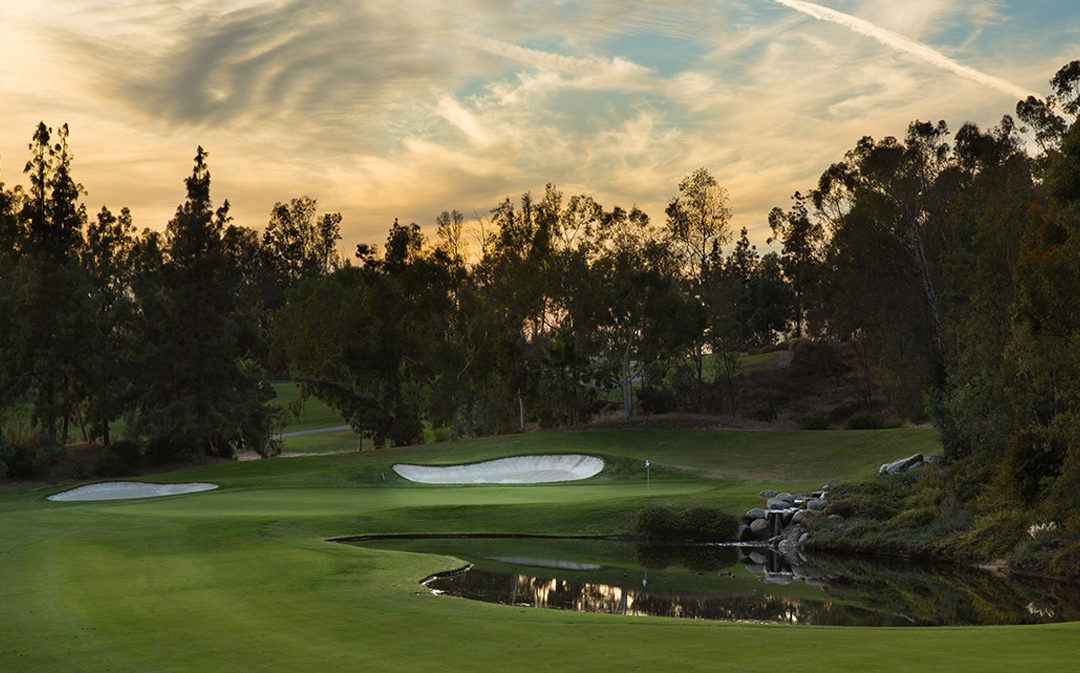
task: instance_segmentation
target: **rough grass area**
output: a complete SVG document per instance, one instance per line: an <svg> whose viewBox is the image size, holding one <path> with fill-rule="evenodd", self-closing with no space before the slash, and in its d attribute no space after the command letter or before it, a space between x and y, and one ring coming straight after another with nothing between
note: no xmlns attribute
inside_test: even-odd
<svg viewBox="0 0 1080 673"><path fill-rule="evenodd" d="M91 503L52 503L43 498L56 489L0 491L0 670L7 671L514 671L744 671L761 669L763 658L799 661L799 668L847 671L1072 671L1080 628L1073 624L1026 627L858 629L727 624L524 609L432 596L418 586L418 579L461 562L446 556L371 549L326 542L330 537L385 532L628 533L636 511L648 504L713 506L735 514L754 503L762 485L813 486L830 477L853 478L871 473L884 459L925 451L936 442L932 433L909 430L786 433L671 430L546 433L350 454L220 464L154 477L155 481L212 481L222 486L217 491L152 500ZM408 483L391 472L393 462L461 463L511 455L570 450L599 455L611 466L595 479L567 484L528 486L437 486ZM648 488L642 463L647 456L654 465Z"/></svg>

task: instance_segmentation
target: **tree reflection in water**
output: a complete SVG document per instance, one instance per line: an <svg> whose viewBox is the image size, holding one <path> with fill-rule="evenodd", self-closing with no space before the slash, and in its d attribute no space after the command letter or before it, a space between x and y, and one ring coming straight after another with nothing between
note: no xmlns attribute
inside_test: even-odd
<svg viewBox="0 0 1080 673"><path fill-rule="evenodd" d="M1035 623L1080 620L1080 592L1075 585L1028 578L1002 577L983 571L954 567L928 567L833 558L815 558L796 567L762 549L698 546L635 547L633 554L638 566L583 563L586 559L544 561L541 553L532 558L477 557L477 565L463 572L432 576L425 584L441 593L503 604L618 614L769 623L864 626L953 625ZM536 565L511 563L507 560L529 561ZM590 570L569 570L588 566Z"/></svg>

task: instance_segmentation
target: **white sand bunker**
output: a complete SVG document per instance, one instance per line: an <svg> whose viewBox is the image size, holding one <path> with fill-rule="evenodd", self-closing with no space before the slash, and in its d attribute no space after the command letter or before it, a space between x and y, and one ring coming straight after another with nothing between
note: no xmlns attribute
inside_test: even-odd
<svg viewBox="0 0 1080 673"><path fill-rule="evenodd" d="M445 466L429 466L405 464L394 464L393 470L410 481L433 484L515 484L569 481L585 479L594 476L604 468L604 461L598 457L576 454L538 455L510 457L473 464Z"/></svg>
<svg viewBox="0 0 1080 673"><path fill-rule="evenodd" d="M50 501L93 501L131 499L158 497L206 491L218 488L218 484L208 483L185 483L167 484L136 482L106 482L82 486L55 494L47 497Z"/></svg>

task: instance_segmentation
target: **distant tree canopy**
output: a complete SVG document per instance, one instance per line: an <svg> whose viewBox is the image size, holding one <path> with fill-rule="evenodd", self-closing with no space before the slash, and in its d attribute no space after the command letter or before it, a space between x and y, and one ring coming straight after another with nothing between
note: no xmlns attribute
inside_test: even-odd
<svg viewBox="0 0 1080 673"><path fill-rule="evenodd" d="M242 449L271 453L270 426L276 412L265 376L268 355L266 333L273 312L284 304L285 291L303 280L316 278L337 267L340 214L327 214L314 221L315 200L304 197L274 208L265 239L230 222L228 201L216 209L211 200L207 153L199 147L192 175L185 180L188 196L162 234L148 229L138 233L126 207L117 216L105 206L91 219L82 203L83 189L73 178L67 125L55 131L42 123L34 132L26 168L30 188L0 186L0 314L0 450L0 475L36 476L60 455L75 430L83 441L112 442L111 425L123 418L129 435L146 446L146 459L164 461L185 457L229 456Z"/></svg>
<svg viewBox="0 0 1080 673"><path fill-rule="evenodd" d="M110 425L118 420L157 457L228 455L246 447L267 454L274 408L265 372L278 371L339 410L361 436L379 446L420 441L425 430L456 437L581 423L608 407L630 420L635 409L743 413L738 352L804 336L850 343L869 403L913 419L933 418L952 460L978 462L1005 501L1061 513L1080 504L1080 130L1080 62L1069 63L1053 76L1050 97L1025 99L994 128L915 121L901 137L862 138L809 189L769 214L770 249L759 254L744 228L733 232L727 192L705 167L678 182L659 226L638 208L606 207L587 194L566 195L555 186L502 201L476 222L451 209L436 215L430 240L417 224L392 223L383 246L361 244L352 260L339 256L341 215L318 213L316 200L303 196L276 203L263 231L238 226L211 198L207 153L198 149L184 200L163 233L137 229L127 209L88 216L73 171L67 128L34 130L24 188L0 186L0 313L20 319L0 321L0 415L25 415L40 436L42 461L77 430L85 440L111 441ZM0 461L14 458L0 417ZM1031 134L1039 153L1029 154L1023 134Z"/></svg>

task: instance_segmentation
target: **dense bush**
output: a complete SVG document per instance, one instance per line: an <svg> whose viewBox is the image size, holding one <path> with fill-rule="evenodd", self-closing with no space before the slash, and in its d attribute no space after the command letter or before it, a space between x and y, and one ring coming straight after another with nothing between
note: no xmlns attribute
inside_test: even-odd
<svg viewBox="0 0 1080 673"><path fill-rule="evenodd" d="M964 557L988 560L1002 559L1009 555L1022 543L1031 538L1027 533L1029 515L1024 511L1017 508L978 517L973 528L952 537L948 542L957 554Z"/></svg>
<svg viewBox="0 0 1080 673"><path fill-rule="evenodd" d="M638 514L637 525L638 535L644 539L664 540L724 541L733 539L738 529L738 522L736 518L718 509L703 507L696 507L685 510L678 514L666 508L654 505L641 509Z"/></svg>
<svg viewBox="0 0 1080 673"><path fill-rule="evenodd" d="M775 408L770 404L761 404L751 409L749 413L750 417L757 421L766 422L776 421L777 417L777 413Z"/></svg>
<svg viewBox="0 0 1080 673"><path fill-rule="evenodd" d="M893 428L900 427L903 423L901 419L894 417L885 417L879 414L868 412L863 412L852 415L848 418L845 424L846 429L853 430L880 429Z"/></svg>
<svg viewBox="0 0 1080 673"><path fill-rule="evenodd" d="M644 539L669 539L679 536L672 534L679 529L678 516L669 509L655 505L651 505L640 510L637 519L637 534Z"/></svg>
<svg viewBox="0 0 1080 673"><path fill-rule="evenodd" d="M1080 580L1080 539L1063 548L1053 559L1050 565L1050 569L1053 573L1076 580Z"/></svg>
<svg viewBox="0 0 1080 673"><path fill-rule="evenodd" d="M106 477L113 477L129 475L141 466L143 458L142 448L137 442L129 440L122 440L112 443L95 463L94 470L98 475Z"/></svg>
<svg viewBox="0 0 1080 673"><path fill-rule="evenodd" d="M653 386L643 386L637 393L637 399L642 413L649 414L660 414L675 411L678 405L674 395L668 390Z"/></svg>
<svg viewBox="0 0 1080 673"><path fill-rule="evenodd" d="M698 541L723 541L733 539L737 532L739 523L736 518L720 510L706 507L695 507L684 511L679 514L679 527L682 535L687 538Z"/></svg>
<svg viewBox="0 0 1080 673"><path fill-rule="evenodd" d="M921 527L929 524L939 517L938 507L919 507L914 509L907 509L902 511L888 521L886 528L892 530Z"/></svg>
<svg viewBox="0 0 1080 673"><path fill-rule="evenodd" d="M810 416L804 417L800 423L800 428L804 430L826 430L830 428L829 420L824 415L814 415Z"/></svg>
<svg viewBox="0 0 1080 673"><path fill-rule="evenodd" d="M25 444L3 443L0 447L0 477L15 479L38 479L46 476L50 467L54 465L65 452L64 447L57 447L50 449L39 445Z"/></svg>

